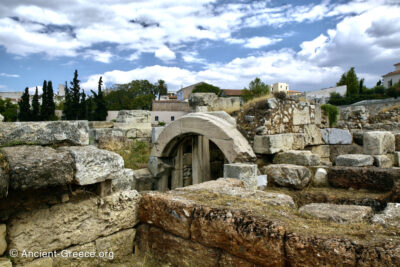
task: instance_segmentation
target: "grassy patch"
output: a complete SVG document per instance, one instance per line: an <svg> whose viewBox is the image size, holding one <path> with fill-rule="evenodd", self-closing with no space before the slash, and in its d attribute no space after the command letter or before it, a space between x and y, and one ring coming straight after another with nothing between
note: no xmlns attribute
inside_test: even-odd
<svg viewBox="0 0 400 267"><path fill-rule="evenodd" d="M133 142L123 149L114 151L123 157L125 164L125 168L135 169L134 170L143 168L147 167L148 159L149 161L150 151L150 144L146 142L140 141L135 141Z"/></svg>
<svg viewBox="0 0 400 267"><path fill-rule="evenodd" d="M267 94L269 95L264 95L250 100L244 104L243 109L245 110L249 108L253 107L258 103L262 101L264 101L274 97L272 94Z"/></svg>

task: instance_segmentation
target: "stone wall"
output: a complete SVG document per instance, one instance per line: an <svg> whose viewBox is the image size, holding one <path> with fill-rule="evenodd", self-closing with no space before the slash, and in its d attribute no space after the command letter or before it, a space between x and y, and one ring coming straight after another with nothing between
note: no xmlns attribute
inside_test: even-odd
<svg viewBox="0 0 400 267"><path fill-rule="evenodd" d="M239 97L219 97L213 93L195 93L190 95L189 104L193 111L199 111L203 112L214 111L230 111L239 110L241 106L241 101Z"/></svg>
<svg viewBox="0 0 400 267"><path fill-rule="evenodd" d="M132 265L135 261L133 257L134 241L138 219L138 205L141 195L135 190L136 178L133 170L125 169L123 160L118 154L89 145L89 127L87 121L61 122L24 122L16 123L0 122L0 266L103 266L111 264Z"/></svg>

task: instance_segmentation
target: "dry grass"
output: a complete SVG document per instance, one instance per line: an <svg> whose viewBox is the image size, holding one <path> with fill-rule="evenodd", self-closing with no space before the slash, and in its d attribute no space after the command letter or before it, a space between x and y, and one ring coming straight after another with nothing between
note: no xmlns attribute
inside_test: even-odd
<svg viewBox="0 0 400 267"><path fill-rule="evenodd" d="M235 107L237 108L232 107L230 108L229 108L222 110L229 114L232 114L241 110L241 107Z"/></svg>
<svg viewBox="0 0 400 267"><path fill-rule="evenodd" d="M273 94L267 94L269 95L264 95L250 100L243 105L243 109L246 109L252 107L257 103L274 97Z"/></svg>
<svg viewBox="0 0 400 267"><path fill-rule="evenodd" d="M129 168L135 170L147 167L147 165L149 158L151 150L150 149L150 144L146 142L140 141L134 141L133 143L123 149L118 150L114 151L123 157L125 164L125 168Z"/></svg>
<svg viewBox="0 0 400 267"><path fill-rule="evenodd" d="M400 109L400 104L396 105L390 107L384 108L378 113L385 113L389 111L395 110L396 109Z"/></svg>

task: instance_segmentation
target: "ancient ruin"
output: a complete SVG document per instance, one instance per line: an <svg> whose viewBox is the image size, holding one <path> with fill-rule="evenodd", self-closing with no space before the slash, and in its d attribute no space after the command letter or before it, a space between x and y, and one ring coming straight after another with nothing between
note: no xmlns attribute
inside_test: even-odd
<svg viewBox="0 0 400 267"><path fill-rule="evenodd" d="M281 98L265 97L244 106L230 115L223 111L211 111L216 101L208 101L208 95L198 95L194 110L203 111L190 113L162 127L152 127L150 113L146 111L120 111L114 122L60 121L48 122L0 122L0 266L255 266L400 266L400 207L399 203L400 153L400 135L397 131L397 122L390 121L384 114L397 114L397 107L371 108L367 105L347 107L341 110L337 128L328 128L329 120L318 104L294 97ZM131 170L117 152L138 141L151 145L147 166Z"/></svg>

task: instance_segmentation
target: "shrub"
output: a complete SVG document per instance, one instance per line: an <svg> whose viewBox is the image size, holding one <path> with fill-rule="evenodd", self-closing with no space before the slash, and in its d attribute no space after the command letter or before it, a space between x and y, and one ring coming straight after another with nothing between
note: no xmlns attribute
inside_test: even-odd
<svg viewBox="0 0 400 267"><path fill-rule="evenodd" d="M336 124L337 120L338 112L339 114L338 109L336 106L329 104L325 104L321 105L321 108L328 117L329 119L329 126L332 127Z"/></svg>
<svg viewBox="0 0 400 267"><path fill-rule="evenodd" d="M282 92L276 92L274 93L274 97L281 100L285 100L287 96L286 93L281 91Z"/></svg>
<svg viewBox="0 0 400 267"><path fill-rule="evenodd" d="M205 83L201 83L201 84L196 85L192 93L214 93L218 96L220 95L221 91L219 87L214 86L210 84Z"/></svg>

